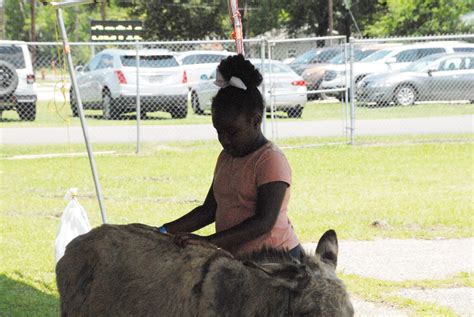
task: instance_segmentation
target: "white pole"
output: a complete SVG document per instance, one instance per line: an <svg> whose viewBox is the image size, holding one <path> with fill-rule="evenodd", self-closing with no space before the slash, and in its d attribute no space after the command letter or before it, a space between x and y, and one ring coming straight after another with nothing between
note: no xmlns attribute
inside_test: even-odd
<svg viewBox="0 0 474 317"><path fill-rule="evenodd" d="M137 40L136 45L136 70L137 68L136 75L136 109L137 131L137 136L136 153L138 154L140 151L140 137L141 109L140 96L139 75L140 71L139 70L140 66L139 49L139 45Z"/></svg>
<svg viewBox="0 0 474 317"><path fill-rule="evenodd" d="M355 145L355 115L356 117L355 109L355 105L356 103L354 90L355 92L355 82L353 69L354 65L353 60L354 62L354 47L353 40L351 37L349 45L350 55L350 82L351 82L349 90L350 92L351 115L351 145Z"/></svg>
<svg viewBox="0 0 474 317"><path fill-rule="evenodd" d="M275 100L273 82L273 78L272 51L272 44L269 43L268 48L268 54L269 76L269 83L270 87L269 91L270 91L269 95L270 99L271 123L272 129L272 139L276 144L278 138L277 131L275 116Z"/></svg>
<svg viewBox="0 0 474 317"><path fill-rule="evenodd" d="M103 223L107 223L105 206L104 202L101 188L97 173L93 152L89 141L87 125L85 118L84 113L81 97L77 86L77 82L71 54L66 31L62 14L62 10L59 6L56 8L56 12L61 34L63 40L64 54L66 55L68 68L70 74L71 80L71 84L74 90L74 95L76 99L79 116L87 150L91 169L93 175L96 192L97 195Z"/></svg>

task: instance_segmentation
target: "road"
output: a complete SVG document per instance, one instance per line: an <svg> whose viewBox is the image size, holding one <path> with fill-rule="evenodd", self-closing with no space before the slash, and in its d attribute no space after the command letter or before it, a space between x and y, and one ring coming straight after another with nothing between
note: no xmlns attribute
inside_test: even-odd
<svg viewBox="0 0 474 317"><path fill-rule="evenodd" d="M474 115L462 115L457 116L418 118L363 120L356 120L356 136L398 135L421 134L442 134L473 133ZM49 127L15 128L1 127L0 132L0 142L5 145L83 143L84 139L82 129L78 127L69 127L69 133L67 127ZM142 126L140 130L140 141L147 142L182 141L216 139L216 133L211 125L168 125ZM278 138L312 136L318 137L345 136L346 131L343 122L339 120L332 121L300 121L284 122L278 121L274 130ZM93 126L88 128L90 141L94 143L122 143L137 142L137 126ZM268 123L266 136L272 137L272 129Z"/></svg>

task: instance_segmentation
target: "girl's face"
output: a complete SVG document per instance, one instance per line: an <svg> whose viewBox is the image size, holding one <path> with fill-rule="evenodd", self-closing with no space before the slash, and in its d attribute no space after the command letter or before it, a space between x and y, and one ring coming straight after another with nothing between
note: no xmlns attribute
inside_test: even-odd
<svg viewBox="0 0 474 317"><path fill-rule="evenodd" d="M263 136L260 129L261 119L261 115L257 114L249 118L245 115L241 113L236 113L233 111L226 112L222 111L213 111L212 116L213 125L217 132L219 141L227 153L234 157L242 157L248 154L254 150L256 146Z"/></svg>

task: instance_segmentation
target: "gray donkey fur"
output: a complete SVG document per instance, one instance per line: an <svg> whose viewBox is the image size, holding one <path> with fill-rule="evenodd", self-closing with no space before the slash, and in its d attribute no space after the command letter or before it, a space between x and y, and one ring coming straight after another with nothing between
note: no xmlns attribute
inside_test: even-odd
<svg viewBox="0 0 474 317"><path fill-rule="evenodd" d="M337 237L333 230L328 231L320 238L315 256L303 255L301 261L292 258L287 252L267 249L237 259L220 249L193 245L182 247L174 245L172 236L160 233L155 228L140 224L124 225L104 225L74 239L67 247L65 254L56 266L57 284L60 294L61 316L245 316L353 316L353 309L344 285L336 276L335 271L337 260Z"/></svg>

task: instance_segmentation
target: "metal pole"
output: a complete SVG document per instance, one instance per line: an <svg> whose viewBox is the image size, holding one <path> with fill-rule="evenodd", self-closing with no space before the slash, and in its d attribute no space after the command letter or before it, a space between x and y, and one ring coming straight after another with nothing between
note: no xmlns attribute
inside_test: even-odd
<svg viewBox="0 0 474 317"><path fill-rule="evenodd" d="M233 23L234 31L234 33L233 33L236 45L236 50L238 54L240 54L245 55L243 39L243 28L237 0L229 0L229 12L231 19Z"/></svg>
<svg viewBox="0 0 474 317"><path fill-rule="evenodd" d="M345 129L344 134L346 138L347 141L351 133L351 129L349 121L349 118L351 118L350 108L349 93L348 88L350 84L349 63L349 54L348 43L344 42L344 63L345 71L344 69L345 79L345 89L343 93L344 95L344 100L343 102L345 107L344 112Z"/></svg>
<svg viewBox="0 0 474 317"><path fill-rule="evenodd" d="M350 55L350 85L349 89L350 94L351 116L351 145L355 145L355 115L356 117L355 108L355 93L354 95L355 87L355 82L353 69L354 63L353 64L354 58L353 40L351 37L349 45Z"/></svg>
<svg viewBox="0 0 474 317"><path fill-rule="evenodd" d="M140 66L139 49L139 45L137 41L136 43L136 70L137 68L136 75L136 106L137 128L137 138L136 153L138 154L140 151L140 133L141 113L140 95L139 76L140 72L139 70Z"/></svg>
<svg viewBox="0 0 474 317"><path fill-rule="evenodd" d="M263 115L262 122L262 126L263 134L266 135L266 122L267 124L266 115L266 110L265 91L266 87L265 86L265 79L262 82L262 95L264 103ZM266 43L265 42L265 38L262 37L260 45L261 45L261 51L260 49L261 57L261 62L260 71L262 75L263 78L265 78L264 63L265 57L265 47Z"/></svg>
<svg viewBox="0 0 474 317"><path fill-rule="evenodd" d="M81 97L77 86L77 82L69 46L61 8L57 6L56 13L61 34L63 40L64 52L66 56L68 68L71 79L71 83L74 90L74 95L76 98L77 106L81 123L83 133L88 154L91 169L93 174L94 182L102 217L103 224L107 223L105 206L104 204L102 192L99 181L96 169L95 161L92 149L89 140L87 126L85 118L84 113Z"/></svg>
<svg viewBox="0 0 474 317"><path fill-rule="evenodd" d="M269 72L270 94L269 92L270 100L271 121L272 129L272 139L276 144L277 140L277 132L275 116L274 109L275 111L274 107L273 84L273 71L272 66L273 66L271 62L272 60L272 50L271 45L269 42L268 49L268 58Z"/></svg>

